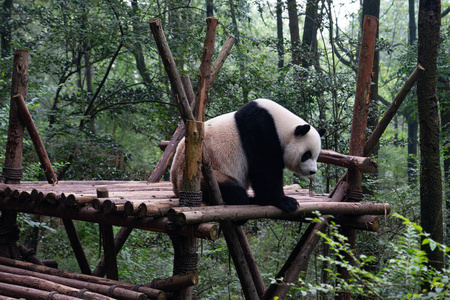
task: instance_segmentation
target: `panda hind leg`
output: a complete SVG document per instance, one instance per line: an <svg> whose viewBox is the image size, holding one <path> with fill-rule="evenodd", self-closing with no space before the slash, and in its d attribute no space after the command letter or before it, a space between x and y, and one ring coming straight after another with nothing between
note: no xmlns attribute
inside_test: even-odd
<svg viewBox="0 0 450 300"><path fill-rule="evenodd" d="M245 188L241 185L233 178L218 171L214 171L222 197L224 204L229 205L243 205L250 204L249 198ZM203 180L202 184L203 196L203 202L209 204L212 197L205 182Z"/></svg>
<svg viewBox="0 0 450 300"><path fill-rule="evenodd" d="M245 188L240 185L235 179L229 179L225 181L218 181L219 186L224 203L228 205L245 205L250 204L249 198Z"/></svg>

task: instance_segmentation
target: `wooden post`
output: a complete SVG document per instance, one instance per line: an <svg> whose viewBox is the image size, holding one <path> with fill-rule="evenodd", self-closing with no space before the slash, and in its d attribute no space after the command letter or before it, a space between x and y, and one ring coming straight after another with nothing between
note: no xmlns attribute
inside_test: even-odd
<svg viewBox="0 0 450 300"><path fill-rule="evenodd" d="M260 283L263 281L258 279L260 276L256 263L251 269L257 273L252 274L249 267L249 260L247 260L237 234L236 231L241 229L230 221L222 221L220 224L222 230L231 256L233 260L242 288L244 294L246 299L258 299L262 296L261 292L264 291L264 285L256 287ZM211 193L211 204L216 205L223 205L223 201L216 178L213 171L206 151L203 152L203 172Z"/></svg>
<svg viewBox="0 0 450 300"><path fill-rule="evenodd" d="M6 146L5 163L2 175L6 183L20 183L22 176L22 155L23 147L24 125L18 113L17 103L12 99L16 95L21 95L26 102L27 97L28 72L28 50L16 50L14 54L11 99L8 132L8 137Z"/></svg>
<svg viewBox="0 0 450 300"><path fill-rule="evenodd" d="M364 156L364 152L369 104L369 98L374 56L377 27L377 18L373 16L367 15L364 18L358 69L355 97L349 149L349 155L360 156ZM347 194L347 201L354 202L359 202L362 198L361 182L362 176L360 171L353 169L349 169L347 179L349 186ZM354 250L356 241L356 230L350 229L341 229L342 233L348 237L350 246ZM350 279L350 276L345 268L337 268L343 279ZM336 295L336 299L350 299L350 292L343 292Z"/></svg>
<svg viewBox="0 0 450 300"><path fill-rule="evenodd" d="M18 113L17 109L17 105L12 96L21 94L25 101L27 97L28 79L28 50L15 50L14 55L12 81L11 99L9 119L8 130L8 134L6 146L5 161L2 172L2 179L5 183L14 184L18 184L22 178L23 171L22 166L22 156L23 146L24 126ZM16 245L18 238L17 212L13 211L2 211L0 219L0 228L4 231L9 232L8 236L12 237L9 242L0 245L0 255L20 259L20 254Z"/></svg>
<svg viewBox="0 0 450 300"><path fill-rule="evenodd" d="M118 272L116 256L114 244L114 236L113 229L112 225L104 224L99 223L100 231L102 238L103 243L104 255L106 274L107 278L117 280L118 278ZM98 187L97 190L97 198L109 198L109 192L106 187Z"/></svg>

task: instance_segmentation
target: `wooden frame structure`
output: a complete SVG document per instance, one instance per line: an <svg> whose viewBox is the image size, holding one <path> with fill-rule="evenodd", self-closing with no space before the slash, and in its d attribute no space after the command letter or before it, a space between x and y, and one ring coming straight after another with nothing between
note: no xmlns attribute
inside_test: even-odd
<svg viewBox="0 0 450 300"><path fill-rule="evenodd" d="M354 120L362 120L352 127L352 156L323 150L318 161L348 167L348 175L344 176L330 195L311 195L309 191L295 187L285 187L285 193L299 201L299 210L290 214L270 206L252 206L245 210L240 207L224 205L208 160L202 149L204 110L208 101L208 91L232 47L234 39L229 37L213 65L212 60L215 32L218 20L213 17L207 19L207 29L196 96L192 92L189 78L179 76L159 20L150 20L150 27L156 42L183 119L172 139L168 144L155 170L147 182L93 181L57 181L42 143L26 107L28 56L27 51L15 51L11 108L3 181L0 185L0 229L8 239L0 238L0 295L11 297L29 297L53 299L70 299L74 297L90 299L192 299L193 287L198 281L196 270L197 256L196 239L217 239L219 223L222 229L246 299L269 299L285 297L299 273L307 269L308 259L319 239L315 233L327 228L327 222L317 224L311 223L282 268L275 277L281 280L266 288L244 232L232 221L263 218L302 220L316 210L327 215L339 215L338 221L350 237L357 230L378 231L380 215L387 215L391 209L387 203L359 203L361 172L375 172L378 165L367 157L393 117L420 72L420 65L409 78L366 143L364 139L368 105L368 90L371 76L371 54L374 48L376 21L374 17L366 16L361 51ZM133 228L169 233L174 246L174 274L171 278L157 279L141 285L132 285L118 281L117 255ZM17 211L62 218L82 274L78 274L50 268L25 249L17 247L18 229L16 223ZM183 187L190 197L175 199L169 183L158 182L185 130L187 139L187 162ZM73 219L98 223L103 237L104 257L95 270L91 271L73 223ZM20 182L23 132L25 127L29 131L47 178L47 182ZM206 178L213 193L213 206L203 206L190 199L198 197L200 172ZM123 227L113 236L112 225ZM349 298L345 293L338 297ZM193 111L190 103L195 103Z"/></svg>

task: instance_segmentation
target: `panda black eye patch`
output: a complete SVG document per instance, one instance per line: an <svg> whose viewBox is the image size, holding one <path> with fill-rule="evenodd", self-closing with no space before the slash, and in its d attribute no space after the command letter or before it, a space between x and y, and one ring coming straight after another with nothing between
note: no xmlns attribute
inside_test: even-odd
<svg viewBox="0 0 450 300"><path fill-rule="evenodd" d="M308 161L307 160L312 158L312 154L311 151L309 151L305 152L302 156L301 161L302 162Z"/></svg>

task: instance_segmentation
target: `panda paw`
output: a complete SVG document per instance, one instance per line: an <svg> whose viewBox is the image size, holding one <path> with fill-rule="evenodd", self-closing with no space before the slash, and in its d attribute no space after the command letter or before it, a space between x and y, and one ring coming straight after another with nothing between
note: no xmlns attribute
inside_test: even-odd
<svg viewBox="0 0 450 300"><path fill-rule="evenodd" d="M284 196L284 197L280 199L276 206L282 210L287 212L291 212L296 211L299 205L296 199L295 199L291 197Z"/></svg>

